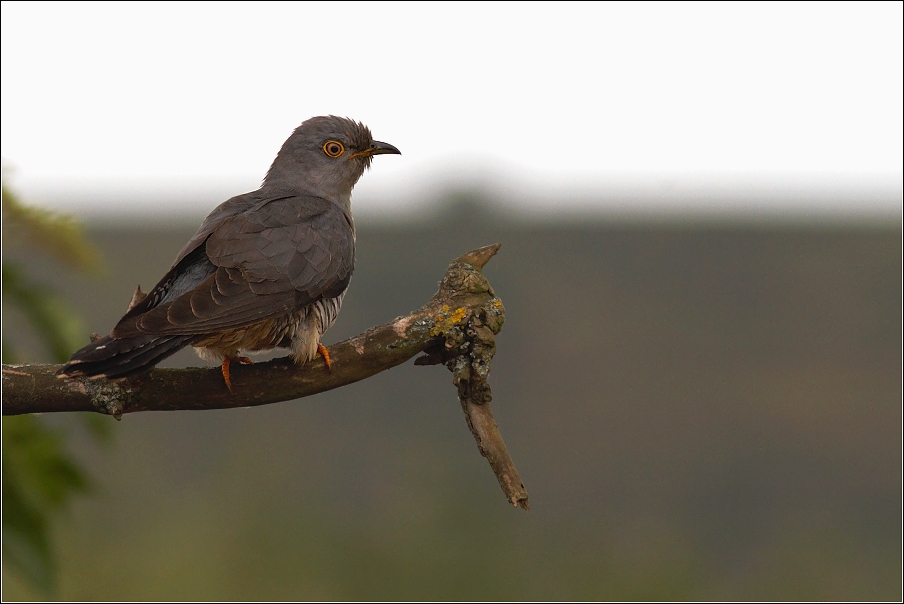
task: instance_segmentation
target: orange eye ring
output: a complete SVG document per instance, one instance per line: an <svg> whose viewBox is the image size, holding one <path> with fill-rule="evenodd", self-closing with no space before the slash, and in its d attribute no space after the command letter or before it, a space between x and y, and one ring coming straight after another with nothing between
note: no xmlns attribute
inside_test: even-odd
<svg viewBox="0 0 904 604"><path fill-rule="evenodd" d="M345 151L345 147L341 142L334 140L329 140L325 142L322 148L326 155L332 158L337 158L341 156Z"/></svg>

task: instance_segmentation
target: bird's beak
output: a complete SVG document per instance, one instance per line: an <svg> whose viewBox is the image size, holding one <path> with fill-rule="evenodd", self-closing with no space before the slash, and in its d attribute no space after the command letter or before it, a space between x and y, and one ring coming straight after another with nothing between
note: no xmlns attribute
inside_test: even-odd
<svg viewBox="0 0 904 604"><path fill-rule="evenodd" d="M362 156L367 157L384 154L401 154L401 152L394 146L388 143L377 141L373 141L368 149L354 153L351 157L357 157Z"/></svg>
<svg viewBox="0 0 904 604"><path fill-rule="evenodd" d="M401 152L394 146L388 143L377 141L372 141L370 148L370 155L391 154L401 154Z"/></svg>

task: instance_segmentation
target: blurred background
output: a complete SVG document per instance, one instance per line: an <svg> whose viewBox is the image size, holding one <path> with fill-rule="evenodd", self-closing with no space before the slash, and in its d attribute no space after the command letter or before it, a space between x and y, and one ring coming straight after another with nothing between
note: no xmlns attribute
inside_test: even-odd
<svg viewBox="0 0 904 604"><path fill-rule="evenodd" d="M27 304L11 304L8 264L72 311L64 330L77 342L110 330L138 285L153 286L210 209L232 195L255 189L287 134L308 116L330 113L359 118L405 155L378 159L353 194L358 230L357 271L328 345L417 308L431 296L449 261L467 250L498 241L504 246L484 271L508 311L491 376L496 419L531 496L531 513L510 508L467 429L447 369L409 364L336 391L256 409L130 415L98 426L73 415L4 419L4 600L322 600L901 599L902 4L300 4L3 4L2 8L2 152L4 164L4 358L52 363L66 344L45 345ZM46 519L50 578L31 574L15 536L7 476L28 476L11 446L24 421L57 439L72 491ZM46 252L62 237L27 237L7 189L27 205L70 214L83 223L103 268L80 273ZM203 364L185 350L164 365Z"/></svg>

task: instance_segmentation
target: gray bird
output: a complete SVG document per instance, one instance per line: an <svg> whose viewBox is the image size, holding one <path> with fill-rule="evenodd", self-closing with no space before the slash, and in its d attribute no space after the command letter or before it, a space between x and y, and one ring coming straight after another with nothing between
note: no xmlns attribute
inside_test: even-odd
<svg viewBox="0 0 904 604"><path fill-rule="evenodd" d="M90 376L120 378L144 372L187 345L193 346L202 358L222 362L223 377L231 391L230 362L251 362L239 352L259 352L286 347L299 365L321 352L329 368L330 360L319 339L335 320L353 272L355 260L355 229L350 206L351 191L376 154L401 154L395 146L374 140L369 129L361 123L331 115L307 119L282 145L259 190L234 197L217 207L204 221L198 231L182 249L168 273L143 299L138 291L132 305L110 333L76 352L56 375L60 377Z"/></svg>

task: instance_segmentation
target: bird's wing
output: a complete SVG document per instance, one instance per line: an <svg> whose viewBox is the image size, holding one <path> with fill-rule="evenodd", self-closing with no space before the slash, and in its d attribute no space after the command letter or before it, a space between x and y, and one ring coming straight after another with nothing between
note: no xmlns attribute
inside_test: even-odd
<svg viewBox="0 0 904 604"><path fill-rule="evenodd" d="M296 197L289 192L281 194L277 191L261 189L256 191L234 197L222 203L207 216L196 233L182 249L173 264L173 269L188 255L204 243L208 237L228 219L241 213L253 213L265 205L283 198Z"/></svg>
<svg viewBox="0 0 904 604"><path fill-rule="evenodd" d="M170 269L146 295L143 299L134 304L119 321L123 326L132 318L145 313L161 304L172 300L195 287L214 272L216 268L207 257L204 244L210 235L227 220L239 214L248 212L252 213L267 203L294 196L290 194L282 194L278 191L267 191L262 189L234 197L221 204L208 215L198 230L179 253ZM117 325L117 329L121 332L121 325Z"/></svg>
<svg viewBox="0 0 904 604"><path fill-rule="evenodd" d="M185 265L178 276L194 274L198 282L177 296L136 314L137 307L125 316L112 334L117 338L134 333L165 335L202 334L249 325L266 319L284 315L320 299L338 296L346 289L354 267L354 230L350 218L335 204L319 198L295 196L273 199L222 219L207 235L205 244L182 254L173 270Z"/></svg>

